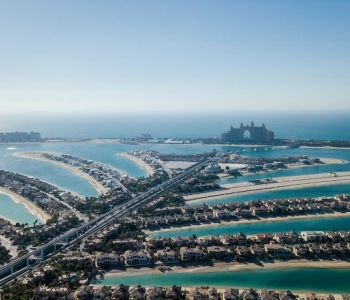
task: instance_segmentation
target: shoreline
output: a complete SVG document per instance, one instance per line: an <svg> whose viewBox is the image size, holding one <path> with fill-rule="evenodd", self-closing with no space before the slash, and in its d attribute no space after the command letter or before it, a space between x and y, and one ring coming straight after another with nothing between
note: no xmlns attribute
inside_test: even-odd
<svg viewBox="0 0 350 300"><path fill-rule="evenodd" d="M345 164L350 162L348 161L343 159L325 158L320 158L321 162L320 164L305 165L303 164L287 164L287 167L284 169L273 169L265 171L249 172L245 171L242 173L242 177L246 176L250 176L258 174L267 174L290 169L294 169L312 167L335 164ZM235 178L235 176L223 173L220 173L216 175L218 175L220 179L218 180L229 180ZM227 166L236 165L233 163L220 163L218 164L224 168Z"/></svg>
<svg viewBox="0 0 350 300"><path fill-rule="evenodd" d="M328 217L340 218L343 217L350 217L350 211L343 213L339 212L319 214L316 215L312 214L306 215L286 216L284 217L280 216L272 218L254 219L248 220L250 219L231 220L218 223L214 223L193 225L187 226L167 228L158 229L153 231L151 230L143 230L143 232L149 236L153 236L161 233L174 232L193 230L211 228L215 227L216 228L231 225L254 224L264 223L269 222L276 222L297 220L310 219L314 219Z"/></svg>
<svg viewBox="0 0 350 300"><path fill-rule="evenodd" d="M266 184L261 184L255 185L248 182L225 184L221 186L225 189L204 193L183 196L185 201L190 201L193 203L200 202L204 200L216 200L229 197L243 195L251 194L253 195L257 193L273 190L275 191L280 190L306 188L311 187L326 186L340 184L344 184L350 182L350 172L338 172L336 178L327 173L308 175L290 176L273 178L277 182Z"/></svg>
<svg viewBox="0 0 350 300"><path fill-rule="evenodd" d="M146 163L142 160L130 154L126 153L119 153L118 156L121 156L126 158L132 161L138 165L140 167L146 170L148 176L153 176L155 172L154 171L151 167L151 166Z"/></svg>
<svg viewBox="0 0 350 300"><path fill-rule="evenodd" d="M45 224L47 220L51 218L52 217L43 210L27 199L16 193L10 190L3 187L0 187L0 193L10 196L14 202L23 204L29 211L32 214L36 216ZM9 219L7 218L3 218L7 220ZM17 222L13 223L16 224Z"/></svg>
<svg viewBox="0 0 350 300"><path fill-rule="evenodd" d="M60 153L48 152L19 152L12 154L15 156L31 159L34 159L44 161L59 166L68 170L78 176L88 181L95 189L98 193L100 195L104 194L109 192L109 189L105 188L103 185L93 178L79 169L79 168L55 161L46 158L41 156L43 154L48 154L61 155ZM77 194L71 191L70 190L71 193L80 197L84 198L84 196L80 195Z"/></svg>
<svg viewBox="0 0 350 300"><path fill-rule="evenodd" d="M2 145L8 145L29 144L54 143L92 143L101 144L105 143L114 144L120 144L124 138L92 138L88 139L80 138L82 139L52 140L47 140L36 142L4 142L0 143ZM267 145L257 144L222 144L218 143L214 144L204 144L199 142L197 143L178 143L180 144L163 143L160 145L170 145L175 146L173 145L188 146L202 146L225 147L250 148L259 148L274 147L277 149L270 149L274 151L289 149L294 149L286 145L279 146L266 144ZM324 145L326 146L300 146L296 148L304 149L326 149L339 150L350 150L350 147L338 147L330 146ZM139 145L150 145L150 143L146 143L138 142Z"/></svg>
<svg viewBox="0 0 350 300"><path fill-rule="evenodd" d="M309 268L333 268L342 269L350 267L350 261L325 261L321 260L317 261L311 261L304 259L295 259L295 260L272 262L268 262L268 263L260 261L258 266L255 262L248 263L228 262L204 263L201 265L190 265L186 264L174 265L166 265L167 269L165 273L158 269L160 266L155 265L151 267L144 266L135 268L129 267L124 270L112 270L105 273L104 278L116 278L128 276L157 275L165 274L169 272L172 273L184 274L195 273L211 273L227 271L231 272L248 271L246 270L279 269L294 268L298 269Z"/></svg>

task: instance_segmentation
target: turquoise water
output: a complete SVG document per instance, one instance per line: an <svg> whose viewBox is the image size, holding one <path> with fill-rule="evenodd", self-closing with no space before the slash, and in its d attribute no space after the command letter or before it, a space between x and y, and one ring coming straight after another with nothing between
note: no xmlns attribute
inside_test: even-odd
<svg viewBox="0 0 350 300"><path fill-rule="evenodd" d="M239 150L242 151L242 147L199 145L133 145L106 143L39 143L37 144L4 144L0 145L0 169L3 169L35 177L53 184L65 189L73 191L83 196L97 196L97 192L89 182L58 166L45 162L13 156L12 154L16 152L35 151L65 153L97 161L122 170L133 177L137 177L146 176L146 171L138 166L133 162L125 158L117 155L121 153L134 149L153 149L162 153L172 153L183 154L200 153L206 151L211 151L215 148L220 151L225 151L229 149L233 151ZM245 201L258 198L262 199L304 196L332 196L339 193L350 193L350 185L335 185L323 187L280 191L274 191L257 194L253 196L249 195L220 200L221 202L234 201ZM258 148L257 152L247 147L246 155L257 156L262 155L275 157L279 155L292 156L300 154L304 154L312 157L325 157L338 158L350 161L350 151L346 150L320 149L293 149L271 150L265 151L264 148ZM308 174L312 174L332 171L334 172L347 171L350 169L350 165L348 164L320 166L309 168L293 169L276 172L276 176L287 175L298 175L302 172ZM37 218L25 209L21 212L19 212L14 202L10 200L7 206L13 214L8 213L4 208L0 207L0 214L13 219L23 219L26 211L26 218ZM253 175L257 178L266 177L274 177L267 173L263 173L258 175ZM320 220L315 223L325 224ZM273 226L270 231L275 231ZM210 203L206 199L204 203Z"/></svg>
<svg viewBox="0 0 350 300"><path fill-rule="evenodd" d="M301 188L297 189L275 190L271 190L263 192L235 196L231 196L223 198L217 199L211 199L209 198L201 200L195 200L185 202L189 205L208 204L216 203L239 202L246 202L250 200L254 200L261 199L259 200L278 199L289 198L308 197L333 196L337 194L350 194L350 183L348 184L342 184L330 185L315 187Z"/></svg>
<svg viewBox="0 0 350 300"><path fill-rule="evenodd" d="M181 123L177 115L146 116L140 115L126 116L24 116L18 119L7 115L0 118L0 131L40 131L44 137L59 136L70 138L102 138L131 137L145 133L149 133L156 137L217 137L231 125L239 126L240 122L249 123L253 120L259 127L264 121L267 128L275 131L275 138L303 138L349 140L350 120L346 114L331 115L289 114L282 115L244 114L227 114L214 115L181 115ZM134 149L154 150L165 153L188 154L214 150L223 151L231 150L243 152L243 148L230 146L172 145L141 145L78 143L39 143L37 144L0 144L0 168L32 176L85 196L98 196L96 191L89 182L58 166L49 163L12 156L13 152L38 151L48 151L69 154L100 162L122 170L134 178L146 176L146 171L127 159L116 155ZM304 268L296 269L270 270L266 269L246 271L211 273L171 274L148 276L126 276L122 278L110 278L96 282L112 286L121 283L133 285L139 284L146 285L207 285L214 286L266 288L280 290L285 289L340 293L350 293L350 269L324 269ZM209 228L160 233L155 236L170 236L195 234L199 236L211 234L235 233L241 230L247 234L293 230L350 230L350 217L335 218L323 217L318 219L285 221L275 222L271 221L257 224L226 225ZM350 193L350 185L335 185L322 187L268 192L231 198L219 201L245 201L258 198L262 199L307 196L332 196L339 193ZM265 152L264 147L250 148L246 147L244 154L254 157L262 156L269 157L291 156L303 154L312 157L338 158L350 161L350 150L320 149L289 149L273 150L269 147ZM243 180L333 172L350 171L350 163L339 165L325 165L309 168L291 169L254 175L225 182L239 182ZM30 224L36 219L23 205L17 204L8 196L0 195L0 214L11 219Z"/></svg>
<svg viewBox="0 0 350 300"><path fill-rule="evenodd" d="M190 113L175 113L171 112L153 113L137 112L133 113L79 114L70 114L66 112L62 114L18 114L6 112L0 113L0 131L38 131L45 137L86 138L111 138L139 136L143 133L147 133L157 137L163 137L174 138L219 137L222 132L228 130L230 126L238 127L242 121L244 125L254 122L257 127L265 123L267 129L274 131L276 138L320 139L327 140L349 140L350 124L348 114L341 112L336 113L318 112L277 112L227 111L228 112Z"/></svg>
<svg viewBox="0 0 350 300"><path fill-rule="evenodd" d="M23 223L27 223L31 225L35 220L41 221L38 217L38 216L31 214L28 210L24 205L24 204L14 202L14 201L10 196L3 194L0 193L0 215L8 218L12 221L18 222L22 224Z"/></svg>
<svg viewBox="0 0 350 300"><path fill-rule="evenodd" d="M219 184L228 184L232 183L243 182L257 179L268 178L284 177L288 176L309 175L323 173L335 172L350 171L350 163L344 164L338 164L322 165L318 165L307 167L294 168L264 172L254 174L252 173L242 176L227 178L219 181Z"/></svg>
<svg viewBox="0 0 350 300"><path fill-rule="evenodd" d="M350 269L336 269L308 268L294 268L292 269L267 269L232 271L211 272L205 273L194 272L186 274L176 273L169 273L157 275L144 275L116 277L110 277L97 280L91 283L100 285L115 286L119 284L132 285L155 286L170 286L174 284L181 286L199 286L249 288L261 289L284 290L291 290L292 292L303 291L338 293L350 293Z"/></svg>
<svg viewBox="0 0 350 300"><path fill-rule="evenodd" d="M237 233L241 231L248 235L251 235L259 233L267 233L282 232L294 230L298 232L312 230L322 230L326 231L337 230L350 230L350 216L338 217L325 217L321 216L320 218L306 219L299 219L280 221L271 221L256 223L233 224L225 225L218 225L218 226L202 228L182 229L172 231L156 232L149 235L155 237L169 237L194 235L201 236L211 235L232 234Z"/></svg>

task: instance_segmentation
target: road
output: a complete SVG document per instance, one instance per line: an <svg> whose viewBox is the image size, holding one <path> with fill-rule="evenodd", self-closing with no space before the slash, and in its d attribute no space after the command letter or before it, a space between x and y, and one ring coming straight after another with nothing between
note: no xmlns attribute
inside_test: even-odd
<svg viewBox="0 0 350 300"><path fill-rule="evenodd" d="M139 207L148 203L158 196L166 190L179 183L195 172L200 170L201 167L208 163L207 159L202 161L190 167L183 172L163 183L117 207L91 221L82 223L78 228L72 229L65 233L51 240L50 241L25 255L12 261L7 265L0 268L0 275L4 274L13 268L26 262L31 257L36 255L42 251L47 250L67 239L74 238L64 245L60 250L66 249L78 240L85 239L106 227L117 219L122 217L133 211ZM32 266L22 266L24 267L9 276L0 279L0 285L7 283L15 278L24 274L30 270ZM43 262L58 252L58 251L41 258ZM39 263L34 264L38 265Z"/></svg>

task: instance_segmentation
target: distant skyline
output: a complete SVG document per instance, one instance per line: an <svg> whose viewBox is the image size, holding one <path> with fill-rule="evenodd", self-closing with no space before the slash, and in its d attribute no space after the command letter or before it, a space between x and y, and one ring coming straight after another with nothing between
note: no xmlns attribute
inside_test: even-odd
<svg viewBox="0 0 350 300"><path fill-rule="evenodd" d="M188 1L96 1L92 0L78 1L10 1L0 0L0 34L2 41L0 49L0 84L1 114L13 112L67 112L89 113L141 111L145 112L178 111L216 112L301 110L350 111L350 1L334 1L304 0L286 1L210 1L206 0Z"/></svg>

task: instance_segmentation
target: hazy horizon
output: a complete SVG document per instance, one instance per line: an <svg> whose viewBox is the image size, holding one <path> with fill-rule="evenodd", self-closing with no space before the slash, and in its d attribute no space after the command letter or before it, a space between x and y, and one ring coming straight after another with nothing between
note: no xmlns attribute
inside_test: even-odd
<svg viewBox="0 0 350 300"><path fill-rule="evenodd" d="M228 1L124 1L36 1L0 1L0 33L2 37L0 83L1 115L12 112L88 112L92 113L141 111L146 112L180 112L187 111L196 112L249 110L253 111L290 110L309 111L350 110L350 78L350 34L349 1Z"/></svg>

